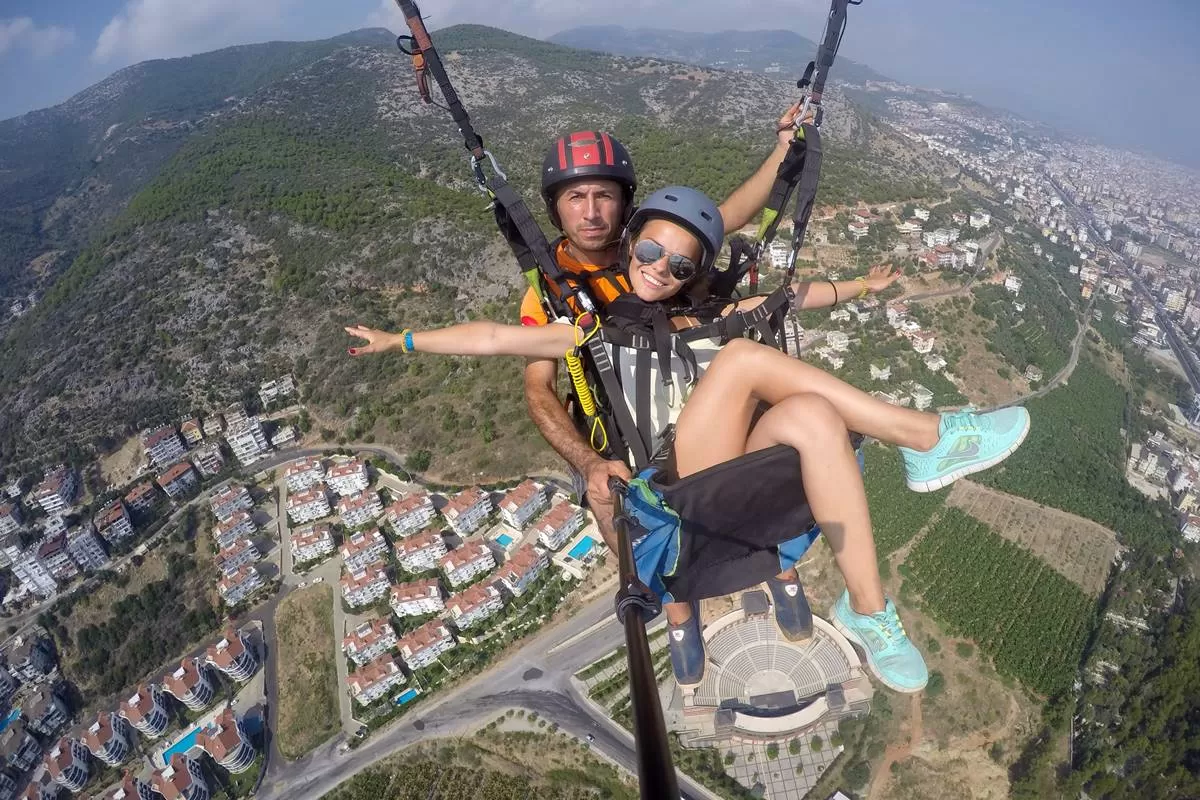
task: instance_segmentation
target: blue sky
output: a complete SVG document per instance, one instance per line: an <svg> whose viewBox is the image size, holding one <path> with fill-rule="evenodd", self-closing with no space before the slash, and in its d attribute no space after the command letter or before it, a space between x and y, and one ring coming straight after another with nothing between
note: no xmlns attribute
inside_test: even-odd
<svg viewBox="0 0 1200 800"><path fill-rule="evenodd" d="M1200 2L1182 0L867 0L854 9L843 52L905 82L966 92L986 104L1000 106L1106 142L1139 148L1200 168ZM318 38L369 25L402 26L391 0L5 0L0 7L0 119L56 103L125 65L149 58L186 55L228 45L275 39ZM575 25L605 23L699 30L789 28L816 39L827 4L818 0L757 0L753 15L729 10L743 5L725 0L658 0L654 2L574 0L426 0L421 4L432 28L465 21L495 25L531 35L546 36ZM812 56L799 52L798 65Z"/></svg>

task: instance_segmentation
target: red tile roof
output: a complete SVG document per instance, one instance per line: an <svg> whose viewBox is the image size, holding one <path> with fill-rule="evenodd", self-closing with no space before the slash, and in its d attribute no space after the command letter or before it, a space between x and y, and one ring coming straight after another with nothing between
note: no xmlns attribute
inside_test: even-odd
<svg viewBox="0 0 1200 800"><path fill-rule="evenodd" d="M430 502L429 494L422 492L418 492L409 495L391 504L386 510L388 515L394 517L398 518L415 511Z"/></svg>
<svg viewBox="0 0 1200 800"><path fill-rule="evenodd" d="M401 603L417 599L432 598L436 593L440 598L440 583L435 577L392 586L391 591L391 603Z"/></svg>
<svg viewBox="0 0 1200 800"><path fill-rule="evenodd" d="M387 619L381 618L362 623L343 638L343 651L353 645L360 650L367 649L379 641L389 638L395 638L395 633Z"/></svg>
<svg viewBox="0 0 1200 800"><path fill-rule="evenodd" d="M449 500L442 513L448 516L453 515L462 514L477 504L483 501L487 496L479 487L475 486L464 490L453 497Z"/></svg>
<svg viewBox="0 0 1200 800"><path fill-rule="evenodd" d="M541 491L540 487L530 479L526 479L516 487L505 495L501 501L500 507L511 511L515 511L531 500L535 495Z"/></svg>
<svg viewBox="0 0 1200 800"><path fill-rule="evenodd" d="M181 477L186 473L192 470L192 465L186 461L178 461L170 467L157 479L160 486L165 487Z"/></svg>
<svg viewBox="0 0 1200 800"><path fill-rule="evenodd" d="M219 641L206 649L206 656L220 668L229 668L246 653L246 647L240 636L232 627L228 627Z"/></svg>
<svg viewBox="0 0 1200 800"><path fill-rule="evenodd" d="M415 654L440 641L451 638L449 632L444 623L437 619L433 619L411 632L400 640L397 646L401 649L407 647L411 653Z"/></svg>
<svg viewBox="0 0 1200 800"><path fill-rule="evenodd" d="M196 739L196 743L207 752L219 763L240 747L244 739L238 727L236 715L231 707L227 707L224 711L214 719L212 724L204 728Z"/></svg>
<svg viewBox="0 0 1200 800"><path fill-rule="evenodd" d="M467 542L463 546L449 552L442 560L442 568L448 572L462 567L484 557L490 557L494 559L489 548L480 542Z"/></svg>
<svg viewBox="0 0 1200 800"><path fill-rule="evenodd" d="M403 557L431 547L445 547L444 541L440 533L436 530L427 530L427 531L394 543L394 547L397 557Z"/></svg>

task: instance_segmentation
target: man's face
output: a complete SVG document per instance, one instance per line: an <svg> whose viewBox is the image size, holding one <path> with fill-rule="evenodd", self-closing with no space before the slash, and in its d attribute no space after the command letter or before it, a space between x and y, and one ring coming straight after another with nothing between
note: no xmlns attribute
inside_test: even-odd
<svg viewBox="0 0 1200 800"><path fill-rule="evenodd" d="M589 253L597 253L615 246L619 239L624 209L624 194L619 183L611 180L584 180L568 185L560 191L556 199L556 209L560 219L563 233L569 242L578 250Z"/></svg>

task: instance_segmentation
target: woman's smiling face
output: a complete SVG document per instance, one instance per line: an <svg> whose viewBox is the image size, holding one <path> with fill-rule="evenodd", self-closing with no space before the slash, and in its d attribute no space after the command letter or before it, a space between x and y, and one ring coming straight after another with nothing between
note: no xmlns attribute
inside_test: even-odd
<svg viewBox="0 0 1200 800"><path fill-rule="evenodd" d="M673 296L681 290L685 282L672 274L669 262L670 256L677 255L686 258L694 265L700 263L703 251L697 238L683 227L664 219L650 219L630 244L629 277L632 290L641 299L648 302L660 302ZM662 251L660 257L648 263L640 260L635 253L638 243L644 241L655 244L658 248L642 248Z"/></svg>

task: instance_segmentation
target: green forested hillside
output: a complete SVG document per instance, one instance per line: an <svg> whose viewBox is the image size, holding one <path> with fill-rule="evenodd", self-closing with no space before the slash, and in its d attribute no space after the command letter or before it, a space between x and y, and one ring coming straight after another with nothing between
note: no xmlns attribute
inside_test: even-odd
<svg viewBox="0 0 1200 800"><path fill-rule="evenodd" d="M36 311L9 327L0 356L0 404L13 412L0 417L0 462L69 457L68 448L109 447L140 426L222 406L283 370L296 373L317 425L334 437L373 438L434 451L434 470L513 474L548 457L523 412L518 362L453 359L349 361L345 323L421 327L479 316L514 319L521 280L469 175L460 139L446 113L417 99L409 61L370 31L321 43L264 45L133 67L98 87L117 111L101 113L89 93L36 119L39 131L87 106L78 152L94 158L56 177L69 193L86 181L112 196L101 214L76 201L72 240L42 236L34 250L58 246L65 251ZM607 127L627 142L646 190L668 182L694 184L720 198L747 177L771 148L774 119L796 94L792 83L760 75L732 74L657 61L587 53L473 25L438 32L438 41L461 95L491 148L532 202L542 149L565 128ZM934 181L877 153L875 141L886 133L836 97L831 105L823 199L830 202L932 195ZM0 129L39 170L50 154L21 139L20 124ZM29 199L46 205L56 185L43 170ZM170 131L152 147L144 132Z"/></svg>

